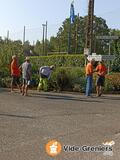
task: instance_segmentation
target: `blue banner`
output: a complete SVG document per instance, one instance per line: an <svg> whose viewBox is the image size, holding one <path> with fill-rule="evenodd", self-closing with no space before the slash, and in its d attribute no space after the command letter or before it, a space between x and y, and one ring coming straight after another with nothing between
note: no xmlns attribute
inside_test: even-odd
<svg viewBox="0 0 120 160"><path fill-rule="evenodd" d="M71 4L70 11L70 22L73 23L74 23L75 18L74 5L74 0Z"/></svg>

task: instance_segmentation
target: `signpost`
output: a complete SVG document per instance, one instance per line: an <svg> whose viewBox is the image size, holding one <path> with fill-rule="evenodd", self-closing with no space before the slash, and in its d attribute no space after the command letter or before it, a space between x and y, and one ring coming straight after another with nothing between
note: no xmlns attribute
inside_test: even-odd
<svg viewBox="0 0 120 160"><path fill-rule="evenodd" d="M88 60L93 59L96 61L101 61L102 59L102 55L98 55L92 54L93 55L89 55L87 58Z"/></svg>
<svg viewBox="0 0 120 160"><path fill-rule="evenodd" d="M103 40L115 40L120 39L120 37L118 36L96 36L96 39Z"/></svg>
<svg viewBox="0 0 120 160"><path fill-rule="evenodd" d="M108 60L109 61L114 60L115 56L113 55L102 55L102 60Z"/></svg>
<svg viewBox="0 0 120 160"><path fill-rule="evenodd" d="M100 61L105 60L103 61L108 61L109 65L108 66L108 75L110 72L110 61L114 60L115 56L113 55L96 55L96 53L91 54L93 55L88 55L87 59L90 60L90 59L94 59L96 61Z"/></svg>
<svg viewBox="0 0 120 160"><path fill-rule="evenodd" d="M120 39L120 36L115 36L107 35L109 36L105 35L107 36L96 36L96 39L101 40L109 40L109 55L104 55L103 54L102 59L105 60L109 61L108 69L108 73L109 75L110 67L110 63L111 65L110 61L113 60L114 60L115 56L113 55L111 55L111 42L112 40L116 40Z"/></svg>
<svg viewBox="0 0 120 160"><path fill-rule="evenodd" d="M89 48L84 48L84 55L88 56L90 53L90 52Z"/></svg>

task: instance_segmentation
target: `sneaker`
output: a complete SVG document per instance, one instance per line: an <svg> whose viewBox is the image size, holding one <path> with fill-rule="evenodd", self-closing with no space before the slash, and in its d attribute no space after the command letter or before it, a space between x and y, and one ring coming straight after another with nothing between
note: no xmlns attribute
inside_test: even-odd
<svg viewBox="0 0 120 160"><path fill-rule="evenodd" d="M22 96L24 96L24 93L21 93Z"/></svg>
<svg viewBox="0 0 120 160"><path fill-rule="evenodd" d="M89 95L86 95L86 98L92 98L94 96Z"/></svg>
<svg viewBox="0 0 120 160"><path fill-rule="evenodd" d="M100 97L102 94L101 92L98 96Z"/></svg>

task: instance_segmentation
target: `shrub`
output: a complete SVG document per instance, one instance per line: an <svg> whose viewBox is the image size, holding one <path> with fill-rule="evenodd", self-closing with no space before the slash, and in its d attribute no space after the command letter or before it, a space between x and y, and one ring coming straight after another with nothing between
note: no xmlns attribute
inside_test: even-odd
<svg viewBox="0 0 120 160"><path fill-rule="evenodd" d="M51 78L52 83L55 85L55 89L58 90L68 90L66 89L71 88L68 74L67 69L68 68L59 67L61 68L56 68L55 71L53 71Z"/></svg>
<svg viewBox="0 0 120 160"><path fill-rule="evenodd" d="M79 86L79 91L83 92L85 88L85 81L84 70L79 68L80 67L59 67L61 68L56 68L56 69L53 73L51 79L54 83L56 80L57 85L57 89L62 90L66 90L73 91L76 85Z"/></svg>
<svg viewBox="0 0 120 160"><path fill-rule="evenodd" d="M40 66L53 65L53 64L57 66L55 67L83 67L84 65L85 60L84 59L84 55L53 55L49 56L35 56L31 57L31 60L33 64L34 68L34 69L38 69Z"/></svg>
<svg viewBox="0 0 120 160"><path fill-rule="evenodd" d="M40 67L46 65L50 65L54 64L56 65L56 69L53 71L50 82L50 90L60 90L75 91L84 92L85 90L86 83L84 65L84 56L80 55L52 55L52 56L32 57L31 58L32 65L33 71L32 82L33 86L37 86L39 82L39 76L38 71ZM113 73L111 74L106 76L105 89L106 92L111 92L120 91L120 73ZM2 68L4 66L1 66L0 81L0 86L5 87L9 87L10 85L10 77L9 66L6 65L6 67ZM114 63L118 60L119 61L120 59L115 59L112 66L114 71L120 71L120 64ZM94 76L94 81L93 90L95 93L95 86L96 76Z"/></svg>
<svg viewBox="0 0 120 160"><path fill-rule="evenodd" d="M113 62L111 68L112 66L112 71L116 72L120 72L120 56L116 56L115 60Z"/></svg>
<svg viewBox="0 0 120 160"><path fill-rule="evenodd" d="M111 74L106 76L106 80L105 91L114 91L112 92L116 91L120 91L120 73L113 73Z"/></svg>
<svg viewBox="0 0 120 160"><path fill-rule="evenodd" d="M9 88L11 83L11 78L9 77L3 77L5 78L1 78L0 81L0 87L5 87Z"/></svg>
<svg viewBox="0 0 120 160"><path fill-rule="evenodd" d="M76 67L74 68L75 67L69 69L69 79L71 83L72 89L73 91L77 91L84 92L85 88L85 85L86 83L84 69L82 68Z"/></svg>

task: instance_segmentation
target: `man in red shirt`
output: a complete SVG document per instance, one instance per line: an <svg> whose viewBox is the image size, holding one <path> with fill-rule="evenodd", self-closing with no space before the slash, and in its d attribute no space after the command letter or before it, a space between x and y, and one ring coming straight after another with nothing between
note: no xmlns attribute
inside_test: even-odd
<svg viewBox="0 0 120 160"><path fill-rule="evenodd" d="M103 91L103 89L105 81L105 76L107 72L107 69L102 60L101 63L100 61L96 68L97 73L98 77L96 83L96 89L97 95L98 97L102 95Z"/></svg>
<svg viewBox="0 0 120 160"><path fill-rule="evenodd" d="M13 92L13 89L14 85L17 85L21 93L20 79L19 81L20 75L20 70L18 64L18 60L16 55L13 55L12 58L11 67L10 65L11 69L11 75L12 79L11 82L11 92Z"/></svg>

